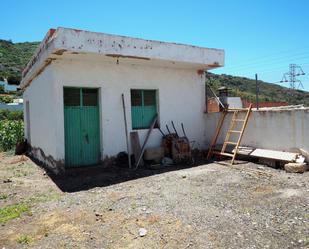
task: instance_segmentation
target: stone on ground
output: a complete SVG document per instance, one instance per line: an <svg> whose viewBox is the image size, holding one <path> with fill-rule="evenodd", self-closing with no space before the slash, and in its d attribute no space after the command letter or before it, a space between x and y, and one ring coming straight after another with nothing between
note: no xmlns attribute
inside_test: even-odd
<svg viewBox="0 0 309 249"><path fill-rule="evenodd" d="M284 169L285 167L286 172L291 173L304 173L308 168L307 164L305 162L303 163L289 163L285 164Z"/></svg>

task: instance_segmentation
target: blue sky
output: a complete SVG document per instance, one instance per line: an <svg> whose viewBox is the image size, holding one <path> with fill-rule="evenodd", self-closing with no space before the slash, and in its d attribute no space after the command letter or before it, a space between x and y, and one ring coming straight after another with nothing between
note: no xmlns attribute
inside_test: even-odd
<svg viewBox="0 0 309 249"><path fill-rule="evenodd" d="M179 1L136 1L132 0L128 1L72 1L68 0L36 1L23 1L12 0L1 2L0 39L11 39L15 42L32 41L37 41L42 39L49 28L61 26L136 37L166 41L185 43L201 46L226 49L226 66L213 72L244 76L254 79L254 74L258 73L260 79L269 82L280 82L282 74L288 71L289 63L295 63L301 66L307 75L300 77L306 90L309 91L309 1L305 0L292 1L284 0L261 0L257 1L233 0L200 1L196 0Z"/></svg>

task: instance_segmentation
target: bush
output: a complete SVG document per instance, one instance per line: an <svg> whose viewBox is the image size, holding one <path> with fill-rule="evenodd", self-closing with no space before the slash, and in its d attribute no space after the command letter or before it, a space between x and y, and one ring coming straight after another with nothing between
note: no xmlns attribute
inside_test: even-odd
<svg viewBox="0 0 309 249"><path fill-rule="evenodd" d="M5 93L5 90L4 85L0 85L0 92L1 94ZM1 82L1 78L0 80Z"/></svg>
<svg viewBox="0 0 309 249"><path fill-rule="evenodd" d="M19 85L21 80L21 77L16 75L10 75L7 80L9 84L15 85Z"/></svg>
<svg viewBox="0 0 309 249"><path fill-rule="evenodd" d="M1 95L0 98L0 102L5 103L12 103L14 98L10 95Z"/></svg>
<svg viewBox="0 0 309 249"><path fill-rule="evenodd" d="M23 120L23 111L19 110L13 111L5 109L4 110L0 110L0 121L5 120Z"/></svg>
<svg viewBox="0 0 309 249"><path fill-rule="evenodd" d="M23 121L19 120L4 120L0 121L0 150L5 151L7 151L14 148L15 147L17 143L24 141L24 126Z"/></svg>

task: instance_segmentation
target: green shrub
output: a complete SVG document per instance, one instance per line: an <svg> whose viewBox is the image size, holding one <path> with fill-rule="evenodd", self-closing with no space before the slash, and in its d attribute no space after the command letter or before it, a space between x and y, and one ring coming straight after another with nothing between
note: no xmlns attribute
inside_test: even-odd
<svg viewBox="0 0 309 249"><path fill-rule="evenodd" d="M23 120L23 111L19 110L13 111L5 109L4 110L0 110L0 121L3 120Z"/></svg>
<svg viewBox="0 0 309 249"><path fill-rule="evenodd" d="M17 120L4 120L0 121L0 150L7 151L14 148L15 146L18 142L22 142L24 139L24 126L23 121Z"/></svg>
<svg viewBox="0 0 309 249"><path fill-rule="evenodd" d="M1 95L0 98L0 102L5 103L12 103L14 98L12 97L14 96L8 95Z"/></svg>
<svg viewBox="0 0 309 249"><path fill-rule="evenodd" d="M20 84L21 77L18 75L10 75L7 80L9 84L18 85Z"/></svg>
<svg viewBox="0 0 309 249"><path fill-rule="evenodd" d="M0 92L1 94L5 93L5 90L4 85L0 85ZM0 81L2 81L1 78L0 76Z"/></svg>

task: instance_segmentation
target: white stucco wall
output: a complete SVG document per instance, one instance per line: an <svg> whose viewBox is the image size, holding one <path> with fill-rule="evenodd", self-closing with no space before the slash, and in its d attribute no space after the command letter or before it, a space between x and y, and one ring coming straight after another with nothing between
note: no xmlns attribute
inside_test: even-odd
<svg viewBox="0 0 309 249"><path fill-rule="evenodd" d="M243 145L275 150L280 150L287 151L292 150L295 148L301 148L309 152L309 109L300 109L298 110L283 110L253 111L251 115L241 144ZM207 134L206 138L208 147L210 143L220 116L220 113L212 113L206 115L206 124ZM232 114L228 114L227 118L218 141L219 143L223 143Z"/></svg>
<svg viewBox="0 0 309 249"><path fill-rule="evenodd" d="M31 108L31 141L33 146L42 148L46 155L51 155L56 160L63 160L65 156L64 127L63 100L63 87L67 86L100 88L101 128L101 148L102 160L107 156L113 156L122 151L126 151L126 144L121 94L124 92L129 131L131 131L131 110L130 89L158 89L159 118L162 130L166 131L165 125L168 124L171 130L171 121L173 120L179 133L182 133L180 123L184 123L186 133L190 140L195 140L198 146L203 146L205 142L205 122L204 115L205 105L204 76L198 75L196 69L180 68L168 68L145 65L134 65L120 62L117 64L113 61L92 61L64 59L54 61L39 77L35 79L25 93L25 100L29 99ZM161 142L161 134L156 128L150 136L148 147L159 146ZM139 130L140 142L143 143L147 130Z"/></svg>
<svg viewBox="0 0 309 249"><path fill-rule="evenodd" d="M59 114L56 111L54 103L55 99L55 86L53 78L53 72L51 64L41 73L25 91L23 95L25 105L24 106L24 116L25 122L27 117L26 108L26 101L29 101L30 129L30 136L31 145L36 149L42 150L45 154L45 156L37 150L35 150L36 156L39 160L45 161L47 157L52 158L56 160L60 159L57 154L56 148L57 146L57 140L55 126L54 124ZM25 123L25 134L29 141L29 138L27 132L27 121Z"/></svg>

